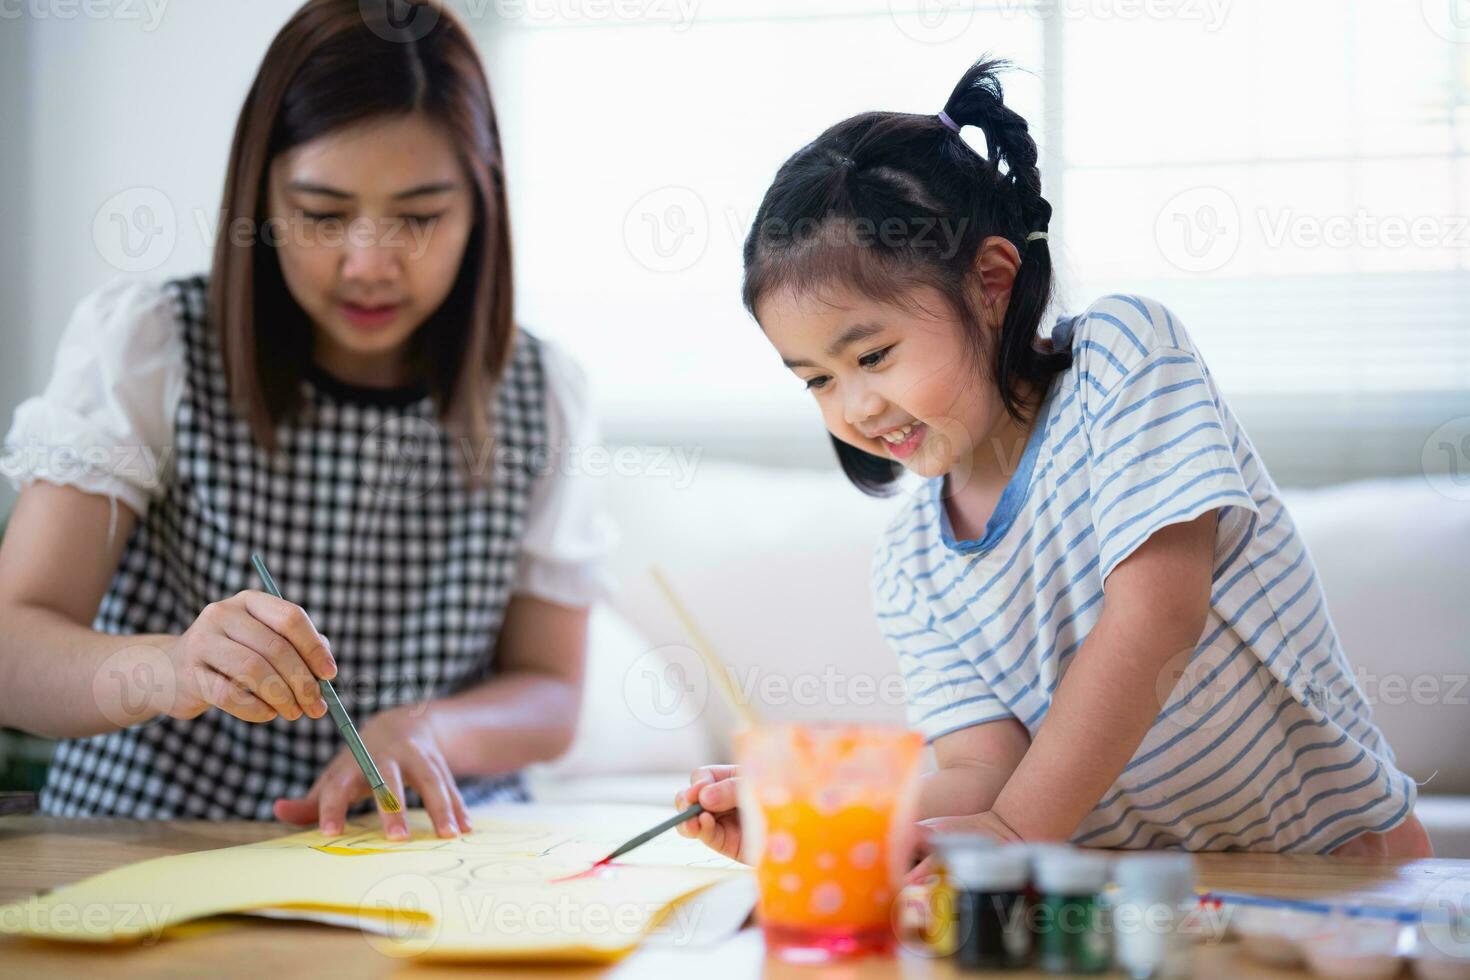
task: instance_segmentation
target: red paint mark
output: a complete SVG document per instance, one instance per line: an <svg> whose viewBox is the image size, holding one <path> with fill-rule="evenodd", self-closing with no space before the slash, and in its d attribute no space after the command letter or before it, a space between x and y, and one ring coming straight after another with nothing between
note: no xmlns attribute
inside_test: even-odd
<svg viewBox="0 0 1470 980"><path fill-rule="evenodd" d="M550 880L549 883L559 883L579 879L596 877L601 871L608 871L622 866L604 857L584 871L567 876Z"/></svg>

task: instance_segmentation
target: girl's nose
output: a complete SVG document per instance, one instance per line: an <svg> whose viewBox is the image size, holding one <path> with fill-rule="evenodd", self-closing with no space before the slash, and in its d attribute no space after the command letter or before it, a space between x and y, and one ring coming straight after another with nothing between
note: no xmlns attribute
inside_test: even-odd
<svg viewBox="0 0 1470 980"><path fill-rule="evenodd" d="M877 392L862 386L849 385L848 396L844 402L845 420L851 425L857 426L882 414L886 403Z"/></svg>

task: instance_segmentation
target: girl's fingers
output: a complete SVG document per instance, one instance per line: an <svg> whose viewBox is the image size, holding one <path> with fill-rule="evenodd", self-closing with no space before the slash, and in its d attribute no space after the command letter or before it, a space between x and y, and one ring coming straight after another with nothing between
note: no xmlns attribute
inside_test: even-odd
<svg viewBox="0 0 1470 980"><path fill-rule="evenodd" d="M690 778L691 785L706 782L712 783L731 778L738 774L738 767L734 765L722 764L702 766L692 771Z"/></svg>
<svg viewBox="0 0 1470 980"><path fill-rule="evenodd" d="M695 799L709 812L721 813L734 809L737 805L737 779L732 777L714 783L701 785L696 792L694 787L691 787L691 797Z"/></svg>
<svg viewBox="0 0 1470 980"><path fill-rule="evenodd" d="M384 812L380 806L379 811L385 835L388 839L398 841L407 840L410 836L405 815L402 810L396 813ZM380 771L387 786L395 795L401 804L405 797L402 773L397 762L386 759L380 767Z"/></svg>

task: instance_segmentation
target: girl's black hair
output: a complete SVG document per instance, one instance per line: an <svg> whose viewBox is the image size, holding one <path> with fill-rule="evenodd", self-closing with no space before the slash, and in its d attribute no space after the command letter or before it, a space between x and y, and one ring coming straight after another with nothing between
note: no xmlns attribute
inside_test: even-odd
<svg viewBox="0 0 1470 980"><path fill-rule="evenodd" d="M791 288L808 295L834 283L848 286L877 301L894 302L917 286L930 286L945 296L965 327L977 364L989 362L1005 408L1018 422L1026 419L1028 396L1072 363L1069 350L1054 350L1037 335L1054 286L1047 240L1026 236L1047 229L1052 208L1042 195L1036 145L1023 118L1005 105L998 72L1011 66L1001 59L981 59L967 70L943 107L955 126L977 125L986 137L988 156L979 155L937 115L885 112L862 113L835 124L784 162L766 193L744 244L743 304L754 317L758 301L774 289ZM1022 257L997 342L990 345L982 329L977 301L983 295L975 276L974 261L983 239L997 234L1013 242ZM903 469L896 462L859 450L832 436L839 461L849 479L868 495L887 495Z"/></svg>

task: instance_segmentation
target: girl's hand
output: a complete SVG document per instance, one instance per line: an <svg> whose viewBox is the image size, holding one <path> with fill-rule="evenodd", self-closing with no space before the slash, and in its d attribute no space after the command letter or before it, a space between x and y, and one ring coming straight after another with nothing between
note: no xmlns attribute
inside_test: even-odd
<svg viewBox="0 0 1470 980"><path fill-rule="evenodd" d="M247 590L205 607L188 629L165 649L172 668L172 684L155 687L155 695L168 702L156 705L160 712L181 720L194 718L213 706L248 722L268 722L281 715L293 721L305 715L317 719L328 713L317 683L319 678L331 679L337 672L328 644L299 606L261 591Z"/></svg>
<svg viewBox="0 0 1470 980"><path fill-rule="evenodd" d="M402 801L406 784L417 790L438 836L447 838L472 829L468 813L434 728L428 703L419 703L385 710L369 718L358 732L389 789ZM296 825L318 822L323 835L341 834L349 806L373 795L350 750L345 745L312 785L305 797L276 800L274 810L276 818ZM386 838L405 841L410 836L405 814L379 812Z"/></svg>
<svg viewBox="0 0 1470 980"><path fill-rule="evenodd" d="M738 767L731 765L703 766L692 773L690 786L675 796L675 807L681 811L698 802L706 811L695 818L678 825L677 832L684 837L696 837L706 845L728 858L740 860L742 836L737 800Z"/></svg>
<svg viewBox="0 0 1470 980"><path fill-rule="evenodd" d="M948 832L984 835L1002 843L1023 841L1022 837L991 810L972 815L928 818L919 822L918 854L923 856L921 861L909 871L904 880L905 885L918 884L935 874L937 869L931 841L933 834Z"/></svg>

